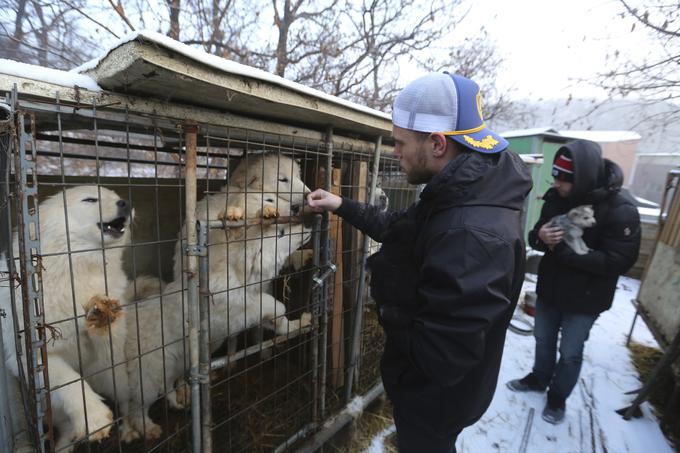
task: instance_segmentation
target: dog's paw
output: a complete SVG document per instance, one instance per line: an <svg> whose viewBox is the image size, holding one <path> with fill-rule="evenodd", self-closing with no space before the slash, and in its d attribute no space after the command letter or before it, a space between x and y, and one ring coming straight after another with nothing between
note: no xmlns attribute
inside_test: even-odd
<svg viewBox="0 0 680 453"><path fill-rule="evenodd" d="M267 204L265 204L262 209L261 216L263 218L275 218L279 217L279 212L276 206Z"/></svg>
<svg viewBox="0 0 680 453"><path fill-rule="evenodd" d="M162 430L161 426L155 423L151 422L147 422L146 425L145 436L146 440L155 440L160 438L162 434Z"/></svg>
<svg viewBox="0 0 680 453"><path fill-rule="evenodd" d="M102 407L96 410L89 410L87 415L88 427L90 434L88 438L90 442L100 441L108 437L109 437L111 429L113 425L113 414L111 411L105 404L101 403Z"/></svg>
<svg viewBox="0 0 680 453"><path fill-rule="evenodd" d="M191 390L189 386L184 379L178 379L175 383L175 389L168 393L167 398L169 403L172 408L178 410L182 410L188 407L191 403Z"/></svg>
<svg viewBox="0 0 680 453"><path fill-rule="evenodd" d="M130 443L142 437L141 433L133 427L130 421L124 420L120 432L120 439L125 443Z"/></svg>
<svg viewBox="0 0 680 453"><path fill-rule="evenodd" d="M107 333L110 327L124 315L119 300L100 295L96 295L91 298L83 307L86 313L85 318L85 323L88 331L96 334L103 335Z"/></svg>
<svg viewBox="0 0 680 453"><path fill-rule="evenodd" d="M301 329L307 327L311 325L312 318L311 313L307 312L303 312L301 315L300 320L300 327Z"/></svg>
<svg viewBox="0 0 680 453"><path fill-rule="evenodd" d="M218 220L226 221L227 220L233 221L234 220L241 220L245 218L245 216L243 208L236 206L228 206L225 210L221 211L218 215Z"/></svg>

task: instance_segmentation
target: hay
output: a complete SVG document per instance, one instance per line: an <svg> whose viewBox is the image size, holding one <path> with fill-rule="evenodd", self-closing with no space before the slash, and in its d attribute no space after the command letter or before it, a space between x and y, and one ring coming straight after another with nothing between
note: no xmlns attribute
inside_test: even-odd
<svg viewBox="0 0 680 453"><path fill-rule="evenodd" d="M650 396L649 401L653 408L655 414L660 421L661 429L674 445L680 445L680 412L677 407L672 407L667 413L667 406L673 392L674 386L674 380L672 370L666 370L660 378ZM631 342L629 346L633 363L640 376L642 383L646 382L655 366L662 357L662 352L658 349Z"/></svg>

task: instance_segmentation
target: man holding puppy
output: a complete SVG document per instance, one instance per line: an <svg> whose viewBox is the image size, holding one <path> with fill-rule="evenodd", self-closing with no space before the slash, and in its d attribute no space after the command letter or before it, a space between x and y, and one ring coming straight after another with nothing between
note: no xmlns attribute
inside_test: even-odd
<svg viewBox="0 0 680 453"><path fill-rule="evenodd" d="M544 392L548 388L547 401L541 417L549 423L558 424L564 419L567 398L577 383L581 367L584 345L593 324L601 312L611 307L619 275L624 274L637 260L641 237L639 216L635 204L628 194L620 191L624 175L616 163L603 158L598 144L585 140L575 140L558 149L553 165L554 186L546 192L540 218L529 235L529 242L532 247L545 253L539 265L537 287L537 298L534 332L536 347L533 371L523 378L506 383L511 390ZM585 204L593 205L596 224L584 231L583 240L591 251L580 256L564 243L564 231L551 225L550 219ZM560 330L559 359L556 364L558 336Z"/></svg>
<svg viewBox="0 0 680 453"><path fill-rule="evenodd" d="M525 254L520 218L523 202L531 188L530 175L518 155L507 150L507 142L487 128L483 121L479 88L474 81L460 76L444 73L424 76L407 85L396 98L393 108L394 154L411 184L426 184L418 202L401 212L385 213L374 207L337 196L319 189L308 195L308 205L316 211L331 210L383 245L368 261L371 272L371 293L379 307L379 318L387 336L381 364L381 372L386 391L393 404L400 452L455 452L455 440L462 429L476 422L490 404L496 385L506 330L516 304L523 280Z"/></svg>

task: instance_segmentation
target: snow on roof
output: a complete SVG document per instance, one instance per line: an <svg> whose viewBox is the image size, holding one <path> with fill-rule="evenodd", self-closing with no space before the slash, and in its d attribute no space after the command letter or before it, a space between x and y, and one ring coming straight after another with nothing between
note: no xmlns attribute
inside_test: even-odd
<svg viewBox="0 0 680 453"><path fill-rule="evenodd" d="M71 70L72 73L82 73L98 66L101 61L114 49L128 42L139 39L147 40L183 55L198 62L228 73L247 77L267 82L311 96L322 99L359 111L391 120L391 116L383 112L358 104L340 98L283 78L262 70L248 66L207 53L199 49L191 47L159 33L147 30L142 30L126 35L117 41L99 57L85 63Z"/></svg>
<svg viewBox="0 0 680 453"><path fill-rule="evenodd" d="M7 59L0 59L0 73L54 84L73 88L78 87L94 91L101 91L101 89L94 79L86 75L53 69L40 66L23 63Z"/></svg>
<svg viewBox="0 0 680 453"><path fill-rule="evenodd" d="M558 132L566 137L580 139L584 139L596 142L614 142L636 140L640 140L641 136L637 133L633 131L621 130L561 130Z"/></svg>
<svg viewBox="0 0 680 453"><path fill-rule="evenodd" d="M556 129L549 127L537 127L539 128L534 128L513 130L502 132L501 131L500 135L505 138L509 138L529 136L537 135L550 134L556 134L558 133Z"/></svg>

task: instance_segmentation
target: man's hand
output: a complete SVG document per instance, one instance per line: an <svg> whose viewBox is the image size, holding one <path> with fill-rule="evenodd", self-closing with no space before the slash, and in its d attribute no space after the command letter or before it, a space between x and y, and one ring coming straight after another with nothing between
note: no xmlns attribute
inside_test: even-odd
<svg viewBox="0 0 680 453"><path fill-rule="evenodd" d="M328 211L333 212L339 208L342 202L342 198L334 194L328 192L322 189L318 189L307 195L308 206L315 212L319 212Z"/></svg>
<svg viewBox="0 0 680 453"><path fill-rule="evenodd" d="M563 238L564 233L562 229L558 227L554 227L550 226L552 222L546 222L539 230L538 235L541 240L547 245L550 250L553 250L554 246L561 242Z"/></svg>

